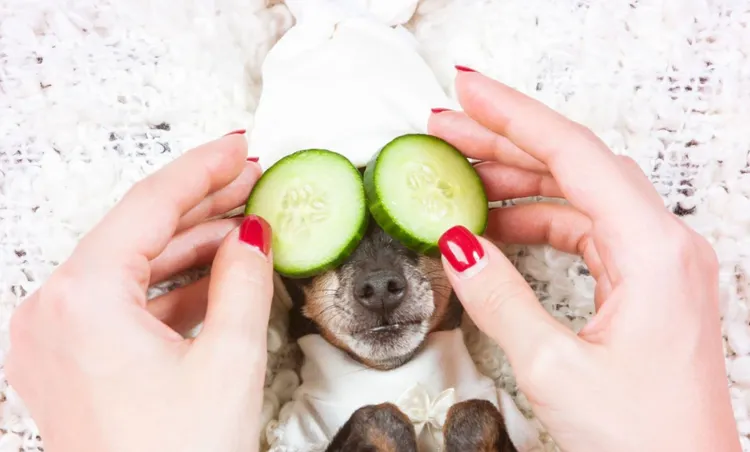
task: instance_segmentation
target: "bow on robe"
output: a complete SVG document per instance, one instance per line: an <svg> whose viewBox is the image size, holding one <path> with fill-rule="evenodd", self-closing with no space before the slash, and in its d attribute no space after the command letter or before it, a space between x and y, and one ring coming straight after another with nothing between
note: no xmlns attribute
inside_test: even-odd
<svg viewBox="0 0 750 452"><path fill-rule="evenodd" d="M414 425L417 438L422 450L433 451L441 451L443 447L443 429L449 409L456 401L454 388L450 388L445 390L432 399L426 388L420 384L416 384L399 397L396 403L397 407L407 416Z"/></svg>

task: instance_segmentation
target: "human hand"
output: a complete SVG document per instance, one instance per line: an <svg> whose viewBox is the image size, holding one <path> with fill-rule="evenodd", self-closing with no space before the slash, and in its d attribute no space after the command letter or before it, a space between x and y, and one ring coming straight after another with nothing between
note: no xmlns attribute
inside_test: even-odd
<svg viewBox="0 0 750 452"><path fill-rule="evenodd" d="M491 210L487 236L497 242L519 244L548 244L561 251L582 255L596 283L595 304L597 313L578 335L563 326L544 310L527 283L491 241L457 227L446 232L440 241L445 270L457 294L476 325L503 348L515 373L520 390L527 396L536 415L563 451L740 451L738 435L731 407L722 347L718 298L718 263L710 244L669 212L647 178L632 160L614 155L591 131L517 92L476 72L460 71L455 84L463 112L440 112L430 117L430 132L454 144L469 157L484 161L475 166L487 188L490 201L531 196L564 197L570 205L535 203Z"/></svg>
<svg viewBox="0 0 750 452"><path fill-rule="evenodd" d="M7 376L38 425L49 452L250 451L258 449L259 426L266 361L266 333L272 295L271 232L265 222L256 218L203 221L242 204L261 172L256 163L246 162L247 145L244 137L234 134L196 148L135 185L107 216L85 237L71 255L39 290L18 307L11 321L11 348L6 364ZM210 276L147 302L146 288L178 272L214 261ZM195 339L185 339L177 332L186 332L205 318L202 329Z"/></svg>

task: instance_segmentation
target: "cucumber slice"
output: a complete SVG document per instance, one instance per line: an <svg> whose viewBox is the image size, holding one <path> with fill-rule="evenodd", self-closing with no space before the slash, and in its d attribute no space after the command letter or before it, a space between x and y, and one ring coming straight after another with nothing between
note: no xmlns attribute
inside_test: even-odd
<svg viewBox="0 0 750 452"><path fill-rule="evenodd" d="M369 162L364 174L364 183L369 209L374 219L385 232L416 252L435 256L438 252L438 240L445 231L456 225L462 225L476 234L484 233L488 219L489 204L484 187L478 175L468 160L454 147L440 138L423 134L408 134L396 138L384 146Z"/></svg>
<svg viewBox="0 0 750 452"><path fill-rule="evenodd" d="M367 227L367 211L365 194L360 173L348 159L338 153L321 149L309 149L295 152L281 159L265 171L254 187L246 203L245 214L261 215L270 225L273 233L272 247L275 271L283 275L292 278L310 277L340 265L354 250L364 235Z"/></svg>

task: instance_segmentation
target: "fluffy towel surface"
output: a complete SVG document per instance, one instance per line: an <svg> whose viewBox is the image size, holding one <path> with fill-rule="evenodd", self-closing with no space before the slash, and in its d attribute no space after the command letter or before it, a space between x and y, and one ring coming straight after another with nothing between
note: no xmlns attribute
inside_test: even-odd
<svg viewBox="0 0 750 452"><path fill-rule="evenodd" d="M397 136L409 133L426 133L430 109L435 106L453 106L432 71L420 55L418 43L409 32L389 18L397 15L404 21L410 17L398 10L390 11L372 11L355 0L297 0L288 3L296 23L273 48L264 61L262 71L263 87L250 138L250 153L260 157L260 163L267 168L281 158L301 149L322 148L343 154L358 167L363 167L381 147ZM412 0L394 0L379 5L403 6L406 11L413 10ZM280 132L282 127L290 133Z"/></svg>
<svg viewBox="0 0 750 452"><path fill-rule="evenodd" d="M267 51L293 23L287 7L276 0L192 0L179 3L135 0L0 0L0 364L8 347L7 324L14 307L45 280L56 265L67 257L77 241L132 184L193 146L237 128L252 128L260 90L260 68ZM454 63L471 66L533 96L595 130L615 152L632 156L651 178L669 207L714 244L721 263L721 305L726 342L727 373L744 450L750 452L750 336L747 274L750 269L750 168L748 164L750 106L750 62L744 49L750 48L750 13L735 0L632 0L628 2L596 2L581 0L423 0L408 23L440 84L451 94ZM509 249L519 268L531 281L544 305L562 322L577 330L592 313L593 285L579 259L540 247ZM288 345L283 309L277 309L271 322L265 422L273 421L299 383L293 346ZM43 446L32 419L0 373L0 452L37 451ZM509 368L501 352L466 325L467 345L480 369L511 394L529 417L525 398L518 394ZM401 12L384 10L398 24ZM543 437L550 451L555 445Z"/></svg>

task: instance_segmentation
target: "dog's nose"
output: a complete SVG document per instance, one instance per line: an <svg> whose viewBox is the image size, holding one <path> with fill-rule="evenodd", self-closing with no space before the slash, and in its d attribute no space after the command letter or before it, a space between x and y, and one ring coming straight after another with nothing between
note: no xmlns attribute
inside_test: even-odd
<svg viewBox="0 0 750 452"><path fill-rule="evenodd" d="M402 302L406 289L406 279L400 274L391 270L377 270L360 275L355 281L354 288L354 295L358 302L370 311L378 313L385 313L393 310Z"/></svg>

